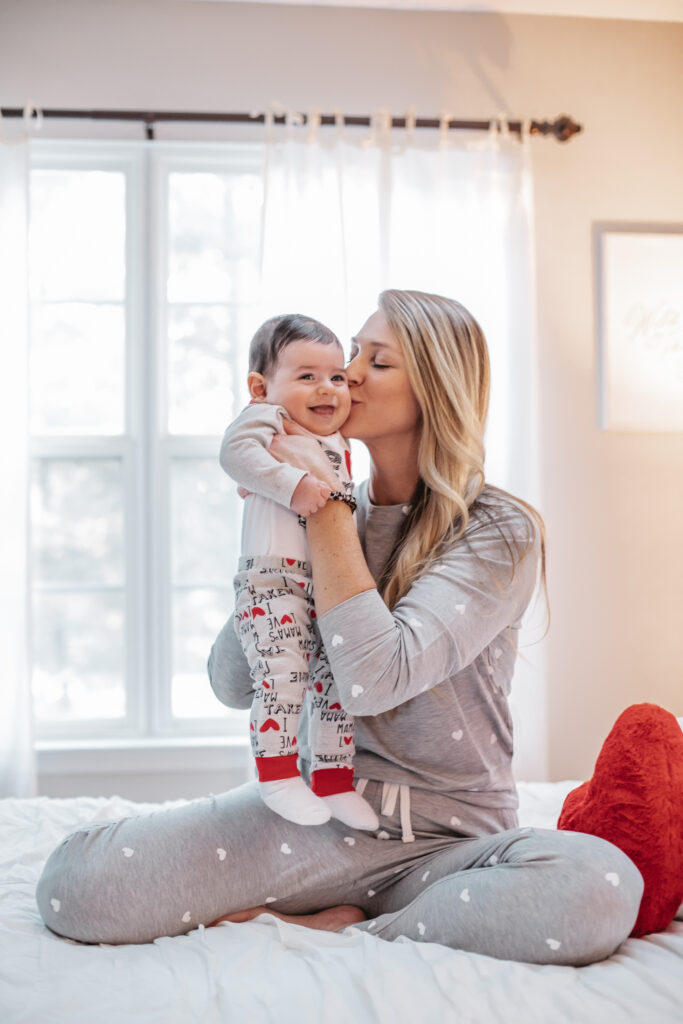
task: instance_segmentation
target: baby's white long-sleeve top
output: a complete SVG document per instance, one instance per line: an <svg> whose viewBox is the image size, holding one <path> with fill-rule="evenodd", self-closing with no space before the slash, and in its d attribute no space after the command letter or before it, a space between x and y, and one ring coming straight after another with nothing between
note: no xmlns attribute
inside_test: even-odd
<svg viewBox="0 0 683 1024"><path fill-rule="evenodd" d="M283 555L304 560L309 558L306 535L290 505L293 493L306 471L276 460L268 450L275 434L284 434L283 420L291 418L284 407L268 403L254 402L244 408L226 430L221 445L219 458L222 468L237 483L252 492L244 501L242 521L241 555ZM340 432L325 437L305 431L320 443L339 479L340 489L350 494L352 487L349 444Z"/></svg>

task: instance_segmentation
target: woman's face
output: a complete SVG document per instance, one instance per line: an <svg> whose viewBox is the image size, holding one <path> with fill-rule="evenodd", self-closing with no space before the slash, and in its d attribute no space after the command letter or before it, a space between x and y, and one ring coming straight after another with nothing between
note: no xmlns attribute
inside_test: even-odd
<svg viewBox="0 0 683 1024"><path fill-rule="evenodd" d="M351 396L351 410L348 418L341 429L344 436L361 440L367 444L394 436L416 435L422 418L419 406L409 382L398 342L382 312L378 310L368 319L352 342L349 362L346 369Z"/></svg>

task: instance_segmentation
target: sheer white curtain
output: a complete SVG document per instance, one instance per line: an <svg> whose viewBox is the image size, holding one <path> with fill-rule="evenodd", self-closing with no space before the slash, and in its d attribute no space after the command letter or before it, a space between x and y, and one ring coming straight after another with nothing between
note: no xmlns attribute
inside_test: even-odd
<svg viewBox="0 0 683 1024"><path fill-rule="evenodd" d="M375 308L378 292L387 287L419 289L451 296L466 305L481 324L489 344L492 368L491 402L487 430L486 479L539 506L533 205L529 134L525 127L521 141L506 130L505 122L493 122L489 134L390 130L386 117L379 114L370 130L305 127L290 122L285 130L270 128L266 147L265 198L262 245L262 300L259 317L297 310L316 316L335 329L345 343ZM520 653L511 699L516 738L515 770L518 779L547 778L546 714L541 637L545 623L543 603L537 599L520 634ZM365 448L354 443L354 470L358 481L368 474Z"/></svg>
<svg viewBox="0 0 683 1024"><path fill-rule="evenodd" d="M27 327L28 311L27 276L28 142L11 144L0 141L0 331L1 343L0 396L0 478L2 482L0 533L0 691L2 698L0 713L0 797L31 797L37 794L37 781L30 685L28 642L29 591L28 586L28 374Z"/></svg>

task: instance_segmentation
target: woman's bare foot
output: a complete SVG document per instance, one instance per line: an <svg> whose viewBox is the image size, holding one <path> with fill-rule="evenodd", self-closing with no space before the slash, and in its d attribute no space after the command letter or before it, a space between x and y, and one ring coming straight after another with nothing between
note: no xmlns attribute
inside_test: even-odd
<svg viewBox="0 0 683 1024"><path fill-rule="evenodd" d="M274 911L266 906L259 906L224 916L212 922L206 927L211 927L223 921L229 921L235 923L245 922L265 913L271 914L285 921L313 929L337 932L351 925L356 924L367 919L365 914L360 908L349 905L343 905L324 910L317 913L305 915L288 915Z"/></svg>

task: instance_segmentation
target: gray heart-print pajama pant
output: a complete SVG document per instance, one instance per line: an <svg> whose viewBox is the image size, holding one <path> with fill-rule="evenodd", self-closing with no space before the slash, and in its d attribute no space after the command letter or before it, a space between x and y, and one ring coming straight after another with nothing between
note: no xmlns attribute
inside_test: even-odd
<svg viewBox="0 0 683 1024"><path fill-rule="evenodd" d="M55 933L86 943L147 943L158 937L184 934L229 913L259 905L290 914L309 913L344 903L360 906L369 918L354 927L390 941L402 936L505 959L535 963L582 965L610 956L635 924L643 889L642 877L630 859L615 846L594 836L536 828L514 828L477 838L443 830L444 803L437 794L411 789L409 821L405 803L387 802L387 783L359 780L358 788L381 818L377 834L351 829L335 819L316 827L296 825L278 816L262 802L254 780L226 793L197 799L181 807L86 826L69 834L47 859L35 896L45 923Z"/></svg>

